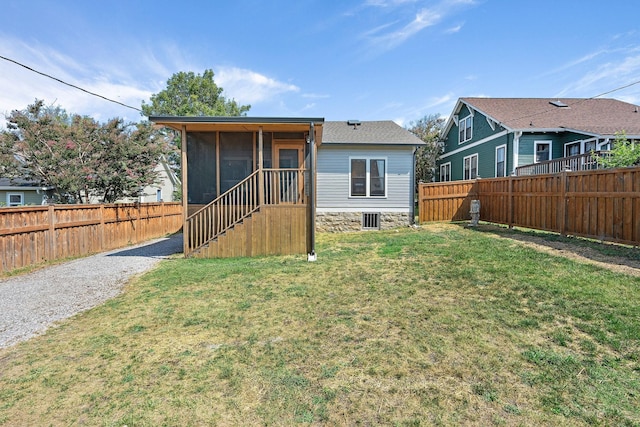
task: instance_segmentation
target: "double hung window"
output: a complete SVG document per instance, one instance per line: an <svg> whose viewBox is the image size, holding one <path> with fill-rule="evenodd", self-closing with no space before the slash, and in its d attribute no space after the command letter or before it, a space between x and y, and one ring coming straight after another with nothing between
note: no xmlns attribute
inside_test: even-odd
<svg viewBox="0 0 640 427"><path fill-rule="evenodd" d="M496 148L496 164L495 177L506 177L506 145L502 145L497 147Z"/></svg>
<svg viewBox="0 0 640 427"><path fill-rule="evenodd" d="M464 158L463 163L464 161L464 180L476 179L478 174L477 172L478 168L478 154L474 154Z"/></svg>
<svg viewBox="0 0 640 427"><path fill-rule="evenodd" d="M358 158L350 158L350 197L386 197L386 159Z"/></svg>
<svg viewBox="0 0 640 427"><path fill-rule="evenodd" d="M459 120L459 144L463 143L472 139L472 116L467 116L466 118Z"/></svg>
<svg viewBox="0 0 640 427"><path fill-rule="evenodd" d="M446 182L451 181L451 162L447 162L449 163L441 164L440 167L440 182Z"/></svg>

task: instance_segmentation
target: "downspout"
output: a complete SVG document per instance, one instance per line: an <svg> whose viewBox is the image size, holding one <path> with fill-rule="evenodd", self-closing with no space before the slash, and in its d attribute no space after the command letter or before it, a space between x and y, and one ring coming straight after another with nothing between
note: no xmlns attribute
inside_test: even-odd
<svg viewBox="0 0 640 427"><path fill-rule="evenodd" d="M522 135L522 131L515 131L514 133L513 146L514 146L513 151L513 162L512 175L516 175L516 169L519 165L519 146L520 138Z"/></svg>
<svg viewBox="0 0 640 427"><path fill-rule="evenodd" d="M410 193L409 197L410 199L409 224L414 226L415 222L415 198L416 194L415 181L415 177L416 157L417 147L414 145L412 155L412 164L410 174Z"/></svg>
<svg viewBox="0 0 640 427"><path fill-rule="evenodd" d="M310 212L309 216L310 238L310 251L308 254L308 261L317 261L317 256L315 250L315 229L316 223L315 200L316 195L315 186L315 127L313 122L310 123L309 144L309 164L310 162L309 171L309 208Z"/></svg>

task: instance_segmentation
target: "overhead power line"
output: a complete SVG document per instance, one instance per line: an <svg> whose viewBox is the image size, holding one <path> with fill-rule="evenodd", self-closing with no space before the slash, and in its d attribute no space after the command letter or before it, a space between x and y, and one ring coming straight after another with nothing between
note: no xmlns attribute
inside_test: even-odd
<svg viewBox="0 0 640 427"><path fill-rule="evenodd" d="M115 100L111 99L99 94L95 93L73 84L64 81L60 79L43 72L34 69L26 65L14 60L0 55L0 59L7 60L5 61L11 62L28 70L46 77L68 86L74 88L91 95L122 106L141 112L142 110L136 107L131 106Z"/></svg>
<svg viewBox="0 0 640 427"><path fill-rule="evenodd" d="M638 80L625 85L624 85L608 91L599 94L588 98L579 99L574 102L566 104L568 108L569 107L577 105L588 100L595 99L612 93L635 85L640 84L640 80ZM533 113L513 119L515 121L530 118L549 113L545 110Z"/></svg>

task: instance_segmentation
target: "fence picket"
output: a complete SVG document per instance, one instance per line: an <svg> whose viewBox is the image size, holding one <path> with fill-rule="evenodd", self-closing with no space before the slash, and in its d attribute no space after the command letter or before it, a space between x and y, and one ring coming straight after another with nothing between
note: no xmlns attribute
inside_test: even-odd
<svg viewBox="0 0 640 427"><path fill-rule="evenodd" d="M566 235L573 235L635 245L640 245L640 167L569 172L565 171L555 174L485 179L419 185L419 222L471 220L467 206L471 199L478 198L481 202L481 220L514 226L551 231Z"/></svg>
<svg viewBox="0 0 640 427"><path fill-rule="evenodd" d="M109 250L176 232L182 227L182 205L178 203L152 203L148 204L70 205L35 206L0 208L0 257L2 272L57 259L86 255L92 253Z"/></svg>

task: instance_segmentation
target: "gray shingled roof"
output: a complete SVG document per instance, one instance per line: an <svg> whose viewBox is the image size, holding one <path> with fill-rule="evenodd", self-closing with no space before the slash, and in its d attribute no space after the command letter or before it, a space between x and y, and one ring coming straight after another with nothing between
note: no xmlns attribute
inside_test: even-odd
<svg viewBox="0 0 640 427"><path fill-rule="evenodd" d="M599 98L591 99L577 98L460 98L460 100L512 130L556 129L560 128L571 129L601 135L612 135L623 130L629 135L640 135L640 107L632 104L613 99ZM549 101L560 101L569 107L556 107Z"/></svg>
<svg viewBox="0 0 640 427"><path fill-rule="evenodd" d="M19 178L12 179L6 178L0 178L0 187L41 187L40 183L36 181L32 181Z"/></svg>
<svg viewBox="0 0 640 427"><path fill-rule="evenodd" d="M408 131L392 121L363 121L358 125L349 124L347 121L326 121L323 126L322 144L379 144L402 145L424 145L424 142Z"/></svg>

